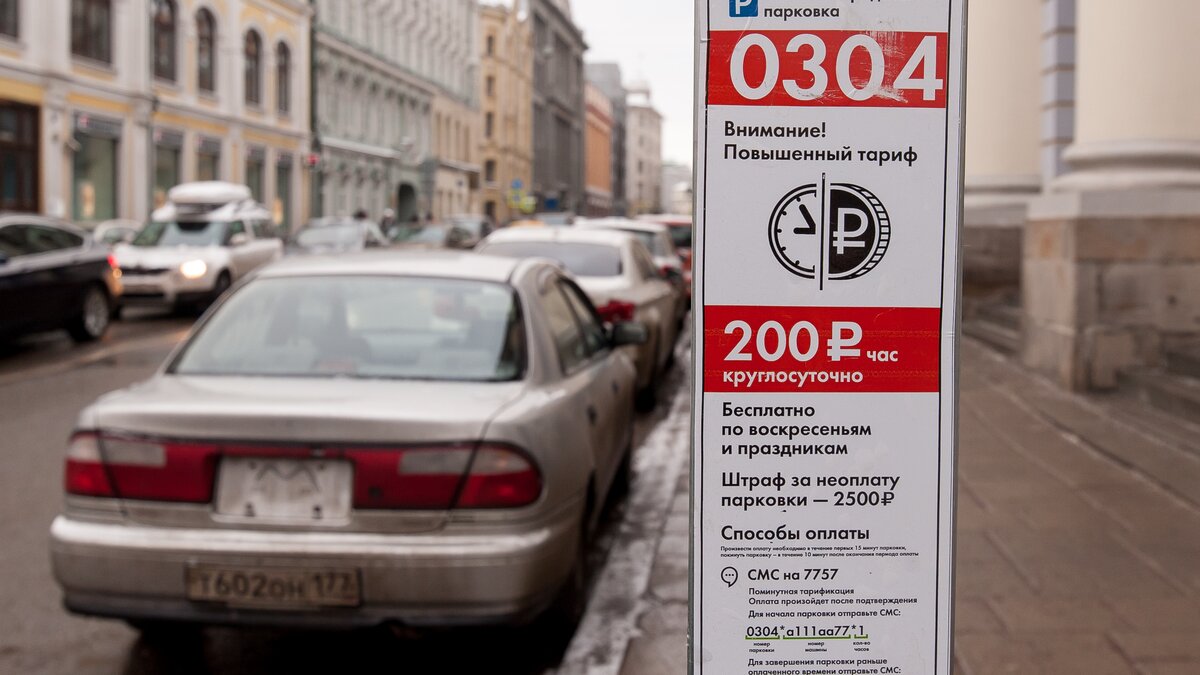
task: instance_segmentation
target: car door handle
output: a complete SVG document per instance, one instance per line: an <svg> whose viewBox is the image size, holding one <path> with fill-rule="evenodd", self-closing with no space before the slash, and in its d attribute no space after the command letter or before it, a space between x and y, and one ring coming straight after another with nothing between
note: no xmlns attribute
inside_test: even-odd
<svg viewBox="0 0 1200 675"><path fill-rule="evenodd" d="M598 420L598 414L595 406L588 405L587 409L587 413L589 421L592 425L596 424Z"/></svg>

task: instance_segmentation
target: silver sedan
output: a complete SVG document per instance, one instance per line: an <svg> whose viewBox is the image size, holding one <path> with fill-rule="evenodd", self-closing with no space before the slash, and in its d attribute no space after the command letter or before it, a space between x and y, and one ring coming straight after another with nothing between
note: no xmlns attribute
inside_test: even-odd
<svg viewBox="0 0 1200 675"><path fill-rule="evenodd" d="M551 264L462 254L383 253L287 260L268 268L227 296L150 381L105 396L82 412L66 456L65 509L50 528L53 570L69 610L158 627L162 621L342 627L399 624L414 627L521 622L549 609L568 621L578 618L586 601L582 552L607 494L628 469L636 370L617 347L646 339L646 328L630 322L606 329L577 285Z"/></svg>

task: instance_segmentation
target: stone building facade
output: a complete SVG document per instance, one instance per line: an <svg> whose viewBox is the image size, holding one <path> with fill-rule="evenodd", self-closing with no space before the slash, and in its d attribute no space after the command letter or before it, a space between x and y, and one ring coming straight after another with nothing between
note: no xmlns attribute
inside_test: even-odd
<svg viewBox="0 0 1200 675"><path fill-rule="evenodd" d="M377 220L385 208L393 208L399 221L425 215L432 210L433 171L429 163L434 156L432 112L439 74L451 70L441 57L439 38L442 3L387 0L367 3L342 0L315 0L315 135L320 155L320 191L315 210L319 215L349 215L361 208Z"/></svg>
<svg viewBox="0 0 1200 675"><path fill-rule="evenodd" d="M585 132L585 185L586 197L585 214L590 217L600 217L612 215L612 164L613 160L612 153L613 117L611 103L603 91L589 82L585 88L585 105L586 109Z"/></svg>
<svg viewBox="0 0 1200 675"><path fill-rule="evenodd" d="M626 192L630 207L630 215L636 215L662 212L662 115L653 107L649 85L636 82L629 87L626 118L626 171L627 183Z"/></svg>
<svg viewBox="0 0 1200 675"><path fill-rule="evenodd" d="M0 0L0 209L44 212L88 224L112 218L145 219L175 183L216 178L249 185L257 198L272 208L281 227L294 227L306 218L310 177L305 165L310 139L309 104L310 6L299 0Z"/></svg>
<svg viewBox="0 0 1200 675"><path fill-rule="evenodd" d="M480 60L480 103L482 122L479 147L482 166L481 211L500 224L508 222L533 209L528 193L533 173L533 35L529 15L523 0L486 0L480 4L479 48Z"/></svg>
<svg viewBox="0 0 1200 675"><path fill-rule="evenodd" d="M432 201L430 212L435 219L442 220L457 214L479 213L480 207L481 168L478 156L481 120L479 107L478 6L476 0L438 0L430 4L434 13L432 41L435 46L434 60L437 65L433 70L431 77L435 92L432 109L433 151L431 161L425 165L425 175Z"/></svg>
<svg viewBox="0 0 1200 675"><path fill-rule="evenodd" d="M586 46L582 33L573 22L569 0L528 0L533 30L534 58L533 137L534 143L534 170L532 191L540 210L582 213L585 206L584 181L584 87L583 56Z"/></svg>
<svg viewBox="0 0 1200 675"><path fill-rule="evenodd" d="M1137 3L1065 0L973 0L970 16L965 257L967 281L983 267L1012 281L1012 294L1020 300L1020 352L1025 363L1073 389L1112 388L1123 375L1163 363L1165 352L1200 339L1200 79L1191 77L1187 64L1200 62L1200 45L1192 35L1200 24L1200 4L1190 0L1147 0ZM995 255L977 255L989 244Z"/></svg>
<svg viewBox="0 0 1200 675"><path fill-rule="evenodd" d="M612 143L611 147L612 167L612 215L624 216L629 214L629 205L626 193L626 128L627 124L626 101L628 93L624 86L619 63L590 63L585 65L586 80L601 90L607 97L612 108Z"/></svg>

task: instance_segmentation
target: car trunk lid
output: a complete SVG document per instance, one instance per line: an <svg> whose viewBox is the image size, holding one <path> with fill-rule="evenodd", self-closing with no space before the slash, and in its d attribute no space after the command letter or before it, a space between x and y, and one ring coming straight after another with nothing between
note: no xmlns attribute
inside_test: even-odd
<svg viewBox="0 0 1200 675"><path fill-rule="evenodd" d="M165 526L271 529L323 528L367 532L427 532L442 528L490 420L501 408L520 394L521 383L467 383L332 379L308 379L159 376L146 383L102 399L97 411L100 451L108 463L114 489L128 517L135 522Z"/></svg>

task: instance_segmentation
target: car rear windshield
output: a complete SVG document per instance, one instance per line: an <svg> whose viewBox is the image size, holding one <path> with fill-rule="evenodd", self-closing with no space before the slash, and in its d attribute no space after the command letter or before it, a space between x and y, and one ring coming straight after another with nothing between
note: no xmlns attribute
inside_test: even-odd
<svg viewBox="0 0 1200 675"><path fill-rule="evenodd" d="M692 248L693 235L691 226L670 226L668 229L673 242L677 248Z"/></svg>
<svg viewBox="0 0 1200 675"><path fill-rule="evenodd" d="M337 377L458 381L509 381L523 376L526 354L524 324L513 290L505 285L475 281L383 276L327 276L315 277L263 278L250 283L225 301L186 346L169 371L185 375L308 377Z"/></svg>
<svg viewBox="0 0 1200 675"><path fill-rule="evenodd" d="M574 275L584 277L608 277L619 276L623 273L620 249L612 245L568 242L540 241L486 243L477 250L481 253L512 258L541 257L559 261Z"/></svg>
<svg viewBox="0 0 1200 675"><path fill-rule="evenodd" d="M321 247L333 247L346 248L361 244L363 240L363 228L357 224L351 223L331 225L322 225L305 229L296 236L296 243L304 248Z"/></svg>
<svg viewBox="0 0 1200 675"><path fill-rule="evenodd" d="M166 247L181 246L218 246L224 244L229 223L222 221L190 221L188 222L151 222L144 227L133 241L133 245L147 247L162 246Z"/></svg>
<svg viewBox="0 0 1200 675"><path fill-rule="evenodd" d="M642 242L651 253L655 256L667 256L670 252L666 250L660 238L656 233L639 230L618 228L622 231L635 236L638 240Z"/></svg>

